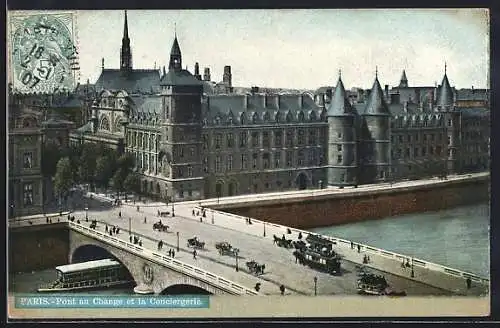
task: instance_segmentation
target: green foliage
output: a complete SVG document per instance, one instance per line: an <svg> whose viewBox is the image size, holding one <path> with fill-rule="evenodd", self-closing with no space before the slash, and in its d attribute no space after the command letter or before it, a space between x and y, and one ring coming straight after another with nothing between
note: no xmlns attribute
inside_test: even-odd
<svg viewBox="0 0 500 328"><path fill-rule="evenodd" d="M139 193L140 191L140 179L138 175L131 172L129 172L124 182L124 189L127 191L131 191Z"/></svg>
<svg viewBox="0 0 500 328"><path fill-rule="evenodd" d="M66 194L74 183L72 170L70 160L68 157L62 157L58 162L56 167L56 171L54 179L54 188L57 194L62 195Z"/></svg>
<svg viewBox="0 0 500 328"><path fill-rule="evenodd" d="M113 175L113 168L110 164L110 158L107 156L101 156L97 158L96 164L95 175L94 177L96 184L100 187L108 188L110 180Z"/></svg>
<svg viewBox="0 0 500 328"><path fill-rule="evenodd" d="M42 163L41 162L42 168L42 174L46 177L54 177L56 173L56 169L58 161L60 160L62 155L60 150L58 146L53 143L50 143L43 145L41 157Z"/></svg>

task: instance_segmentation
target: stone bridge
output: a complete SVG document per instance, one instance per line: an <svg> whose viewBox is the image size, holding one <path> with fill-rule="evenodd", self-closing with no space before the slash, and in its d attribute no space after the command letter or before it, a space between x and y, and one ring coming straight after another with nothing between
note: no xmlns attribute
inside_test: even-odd
<svg viewBox="0 0 500 328"><path fill-rule="evenodd" d="M74 263L111 257L122 263L127 269L137 285L134 290L138 293L173 294L209 294L218 295L222 294L239 295L258 295L259 293L211 273L167 256L139 246L73 222L68 222L69 228L69 263Z"/></svg>

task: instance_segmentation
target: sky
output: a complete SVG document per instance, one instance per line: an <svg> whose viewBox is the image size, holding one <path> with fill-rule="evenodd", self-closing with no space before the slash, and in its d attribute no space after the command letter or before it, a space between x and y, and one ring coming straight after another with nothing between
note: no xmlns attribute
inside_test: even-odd
<svg viewBox="0 0 500 328"><path fill-rule="evenodd" d="M443 77L445 62L450 83L457 88L489 88L489 12L485 9L460 9L362 10L358 9L268 10L127 10L134 68L150 68L167 66L175 30L181 47L183 64L193 73L195 62L199 62L201 75L205 67L210 67L212 80L221 82L224 65L231 65L233 86L250 86L313 89L327 85L335 85L340 69L345 88L357 87L370 88L373 84L376 68L381 85L397 86L404 68L411 86L440 84ZM105 58L105 68L119 68L124 12L111 10L93 11L78 11L77 31L82 83L96 81L101 71L101 58Z"/></svg>

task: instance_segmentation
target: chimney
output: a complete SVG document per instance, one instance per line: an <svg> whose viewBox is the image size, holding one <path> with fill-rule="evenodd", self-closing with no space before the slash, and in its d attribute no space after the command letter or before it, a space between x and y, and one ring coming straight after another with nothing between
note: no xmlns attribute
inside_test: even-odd
<svg viewBox="0 0 500 328"><path fill-rule="evenodd" d="M196 79L201 80L201 76L199 70L199 64L197 61L195 64L195 69L194 74Z"/></svg>
<svg viewBox="0 0 500 328"><path fill-rule="evenodd" d="M243 96L243 109L245 109L245 111L248 107L248 96L249 95L245 94Z"/></svg>
<svg viewBox="0 0 500 328"><path fill-rule="evenodd" d="M223 81L227 86L232 87L232 81L231 66L225 66L224 69L223 77Z"/></svg>
<svg viewBox="0 0 500 328"><path fill-rule="evenodd" d="M210 70L211 69L207 67L204 69L204 73L203 80L206 81L211 81Z"/></svg>

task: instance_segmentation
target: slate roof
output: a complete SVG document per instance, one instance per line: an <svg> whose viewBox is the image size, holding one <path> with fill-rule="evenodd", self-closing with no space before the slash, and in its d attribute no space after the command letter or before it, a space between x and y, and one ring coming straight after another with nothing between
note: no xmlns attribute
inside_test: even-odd
<svg viewBox="0 0 500 328"><path fill-rule="evenodd" d="M365 112L364 110L364 115L390 115L389 109L384 99L384 95L377 77L372 88L367 102Z"/></svg>
<svg viewBox="0 0 500 328"><path fill-rule="evenodd" d="M445 72L441 86L438 92L437 106L444 107L452 106L454 97L453 91L448 80L446 73Z"/></svg>
<svg viewBox="0 0 500 328"><path fill-rule="evenodd" d="M490 111L488 108L482 107L472 107L468 108L457 108L456 110L460 111L463 115L463 116L470 117L485 117L490 116Z"/></svg>
<svg viewBox="0 0 500 328"><path fill-rule="evenodd" d="M489 98L489 90L487 89L460 89L456 91L457 95L457 100L488 100Z"/></svg>
<svg viewBox="0 0 500 328"><path fill-rule="evenodd" d="M162 109L162 98L159 96L154 96L148 95L150 96L132 96L131 99L133 103L133 111L137 113L141 113L160 114Z"/></svg>
<svg viewBox="0 0 500 328"><path fill-rule="evenodd" d="M160 78L159 71L155 69L141 70L133 70L129 72L124 72L118 69L104 69L95 84L97 92L103 89L114 90L126 90L129 94L140 93L154 93L159 92Z"/></svg>
<svg viewBox="0 0 500 328"><path fill-rule="evenodd" d="M162 77L161 81L161 85L170 85L177 86L175 85L190 86L202 86L202 83L192 75L189 71L185 70L178 70L170 69L166 75Z"/></svg>
<svg viewBox="0 0 500 328"><path fill-rule="evenodd" d="M349 101L342 81L340 76L332 99L328 107L327 116L336 116L353 115L353 111Z"/></svg>

